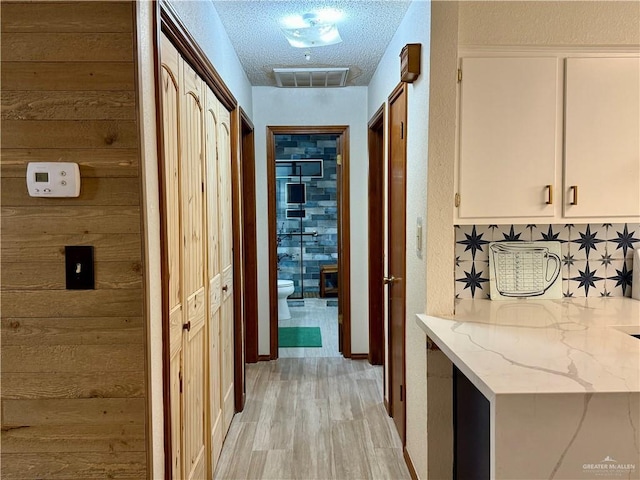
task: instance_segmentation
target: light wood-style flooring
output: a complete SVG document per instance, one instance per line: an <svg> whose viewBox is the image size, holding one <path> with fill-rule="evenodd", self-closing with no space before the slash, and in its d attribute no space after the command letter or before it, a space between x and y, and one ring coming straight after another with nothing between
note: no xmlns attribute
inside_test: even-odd
<svg viewBox="0 0 640 480"><path fill-rule="evenodd" d="M367 479L411 479L402 455L402 447L391 418L387 415L382 402L382 368L372 366L366 361L347 360L343 358L282 358L276 361L247 365L246 374L247 399L244 411L236 415L227 436L214 479L342 479L346 480Z"/></svg>
<svg viewBox="0 0 640 480"><path fill-rule="evenodd" d="M338 345L338 307L327 307L327 299L313 298L305 298L305 307L290 307L291 319L278 321L278 327L321 327L322 348L279 348L279 358L290 357L300 358L301 357L342 357Z"/></svg>

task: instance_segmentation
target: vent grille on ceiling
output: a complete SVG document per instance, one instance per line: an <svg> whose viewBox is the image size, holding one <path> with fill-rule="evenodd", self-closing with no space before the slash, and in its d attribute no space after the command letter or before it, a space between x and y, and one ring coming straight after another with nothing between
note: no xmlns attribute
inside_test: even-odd
<svg viewBox="0 0 640 480"><path fill-rule="evenodd" d="M295 88L332 87L342 87L346 86L346 81L349 70L346 66L337 68L274 68L275 79L278 87Z"/></svg>

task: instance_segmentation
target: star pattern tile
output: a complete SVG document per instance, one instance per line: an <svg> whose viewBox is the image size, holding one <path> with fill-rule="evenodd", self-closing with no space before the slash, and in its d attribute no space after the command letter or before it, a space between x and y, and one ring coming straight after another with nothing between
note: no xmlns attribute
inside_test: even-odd
<svg viewBox="0 0 640 480"><path fill-rule="evenodd" d="M604 280L604 277L600 277L596 275L597 269L592 271L589 266L589 262L586 262L584 270L580 270L578 266L578 271L579 275L571 278L574 281L579 282L578 288L584 288L585 292L585 296L589 296L589 288L596 288L595 282Z"/></svg>
<svg viewBox="0 0 640 480"><path fill-rule="evenodd" d="M565 255L562 260L563 264L566 266L570 266L574 264L575 262L575 260L573 256L571 255Z"/></svg>
<svg viewBox="0 0 640 480"><path fill-rule="evenodd" d="M616 287L621 287L624 296L626 296L627 287L630 290L632 286L632 277L633 269L627 269L626 261L623 265L622 270L614 269L617 274L606 278L616 281Z"/></svg>
<svg viewBox="0 0 640 480"><path fill-rule="evenodd" d="M633 248L640 248L640 225L636 223L632 224L590 224L482 225L466 225L455 229L456 239L455 270L456 298L484 298L488 296L488 287L482 284L489 282L487 268L489 260L489 250L487 246L491 241L515 241L528 240L530 235L533 241L559 241L562 245L562 260L563 296L568 297L603 296L629 296L631 288L631 264L628 258L625 265L624 259Z"/></svg>
<svg viewBox="0 0 640 480"><path fill-rule="evenodd" d="M565 241L567 240L562 240L558 238L560 234L560 230L556 233L553 232L553 225L549 225L547 233L541 232L542 238L546 241Z"/></svg>
<svg viewBox="0 0 640 480"><path fill-rule="evenodd" d="M473 299L476 294L476 289L483 290L482 283L489 282L489 278L482 278L482 271L476 272L475 264L473 264L470 272L464 271L465 278L456 279L457 282L465 283L464 289L470 289L472 297Z"/></svg>
<svg viewBox="0 0 640 480"><path fill-rule="evenodd" d="M600 260L602 266L606 266L611 265L612 261L611 255L607 253L603 254L602 253Z"/></svg>
<svg viewBox="0 0 640 480"><path fill-rule="evenodd" d="M520 240L522 233L516 233L512 224L509 231L509 233L503 233L503 240L508 241L516 241Z"/></svg>
<svg viewBox="0 0 640 480"><path fill-rule="evenodd" d="M491 243L487 240L483 239L484 233L478 234L474 224L471 234L464 234L467 239L459 241L456 243L466 246L465 251L471 250L472 256L472 260L475 260L477 251L484 251L483 246Z"/></svg>
<svg viewBox="0 0 640 480"><path fill-rule="evenodd" d="M622 232L617 231L617 238L612 238L610 242L617 244L616 250L622 249L624 259L627 255L627 251L633 248L633 243L640 242L640 238L634 237L635 231L629 232L627 223L626 225L625 223Z"/></svg>
<svg viewBox="0 0 640 480"><path fill-rule="evenodd" d="M598 250L597 244L605 242L605 240L597 237L598 232L591 232L591 225L586 225L586 229L583 231L578 230L579 238L572 241L580 246L578 250L584 250L586 258L588 259L590 254L591 250Z"/></svg>

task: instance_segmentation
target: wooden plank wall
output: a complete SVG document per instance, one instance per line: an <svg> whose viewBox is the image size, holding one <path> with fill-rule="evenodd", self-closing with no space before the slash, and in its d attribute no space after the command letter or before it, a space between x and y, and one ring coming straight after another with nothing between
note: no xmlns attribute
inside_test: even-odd
<svg viewBox="0 0 640 480"><path fill-rule="evenodd" d="M2 290L1 347L2 478L147 478L147 404L142 251L140 159L135 86L134 5L130 2L2 2L1 183L1 282ZM41 199L28 197L25 181L26 164L30 161L70 161L80 163L82 187L79 199ZM96 290L65 290L64 245L94 245Z"/></svg>

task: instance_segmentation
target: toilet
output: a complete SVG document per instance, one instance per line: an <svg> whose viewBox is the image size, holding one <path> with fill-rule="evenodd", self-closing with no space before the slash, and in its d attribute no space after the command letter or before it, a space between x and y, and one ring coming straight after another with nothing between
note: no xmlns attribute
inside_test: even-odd
<svg viewBox="0 0 640 480"><path fill-rule="evenodd" d="M292 280L285 280L277 279L278 289L278 320L286 320L291 318L291 316L288 305L287 301L287 297L294 293L294 284Z"/></svg>

